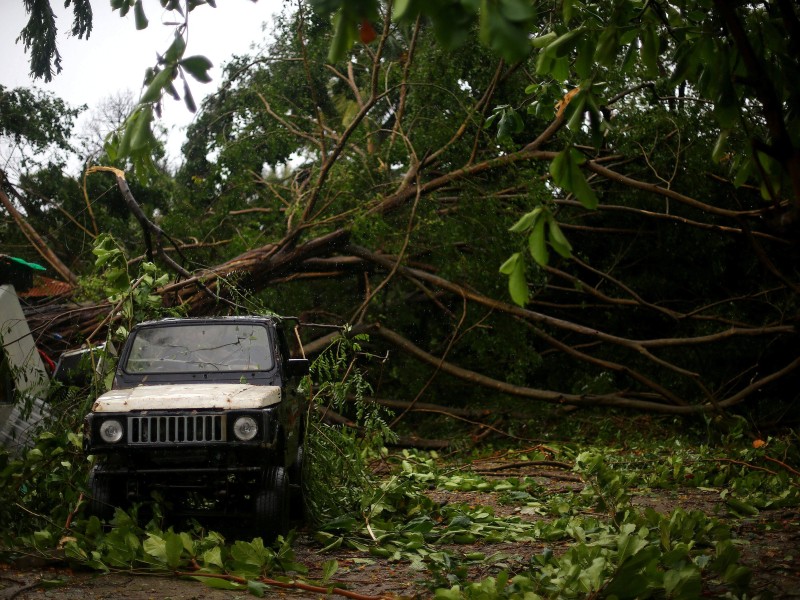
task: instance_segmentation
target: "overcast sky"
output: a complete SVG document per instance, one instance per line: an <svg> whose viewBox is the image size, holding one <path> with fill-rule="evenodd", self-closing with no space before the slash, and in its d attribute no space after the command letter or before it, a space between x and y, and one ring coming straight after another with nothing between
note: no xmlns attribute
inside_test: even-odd
<svg viewBox="0 0 800 600"><path fill-rule="evenodd" d="M164 52L174 37L174 28L162 24L171 19L156 0L144 0L144 6L150 23L148 29L136 31L132 11L124 18L110 8L110 0L92 0L94 25L89 41L68 37L72 22L71 9L64 9L64 0L51 0L51 4L58 17L58 46L61 54L63 71L47 84L40 80L34 83L29 76L29 62L21 43L14 43L27 20L22 0L0 0L0 84L8 88L35 86L52 92L74 106L86 104L91 108L101 100L119 91L129 89L138 97L145 69L155 63L157 52ZM216 90L220 77L220 69L233 55L246 53L252 45L266 39L263 24L271 22L272 15L281 10L284 2L280 0L217 0L217 9L202 5L190 13L189 39L186 56L201 54L207 56L214 64L212 84L192 83L192 91L198 106L203 96ZM172 129L169 146L171 155L177 154L184 136L183 130L193 117L182 103L167 99L164 106L164 123Z"/></svg>

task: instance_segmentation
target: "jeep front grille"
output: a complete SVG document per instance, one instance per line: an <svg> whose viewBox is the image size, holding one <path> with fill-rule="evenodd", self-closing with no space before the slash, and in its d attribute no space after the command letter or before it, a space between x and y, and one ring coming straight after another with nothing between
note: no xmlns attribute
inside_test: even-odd
<svg viewBox="0 0 800 600"><path fill-rule="evenodd" d="M188 444L222 442L226 442L226 431L223 415L215 414L211 415L190 415L128 416L128 440L130 444Z"/></svg>

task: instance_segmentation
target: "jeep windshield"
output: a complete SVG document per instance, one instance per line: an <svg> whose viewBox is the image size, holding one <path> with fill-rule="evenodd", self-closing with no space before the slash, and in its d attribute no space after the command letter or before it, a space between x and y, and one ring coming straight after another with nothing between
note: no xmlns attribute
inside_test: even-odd
<svg viewBox="0 0 800 600"><path fill-rule="evenodd" d="M274 359L267 329L262 325L237 322L220 324L206 323L177 324L143 328L136 332L130 351L123 366L124 371L130 374L223 372L230 371L267 371L274 367Z"/></svg>

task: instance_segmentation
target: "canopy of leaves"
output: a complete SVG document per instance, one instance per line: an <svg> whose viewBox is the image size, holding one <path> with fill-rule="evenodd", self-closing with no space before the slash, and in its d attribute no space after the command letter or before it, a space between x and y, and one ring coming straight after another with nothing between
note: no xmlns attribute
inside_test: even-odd
<svg viewBox="0 0 800 600"><path fill-rule="evenodd" d="M677 2L643 2L639 0L617 0L613 2L579 2L572 0L538 3L534 6L524 0L505 0L501 2L400 1L393 5L393 16L400 22L410 22L420 14L431 20L441 42L449 47L463 43L477 24L480 41L510 61L524 60L530 55L529 34L538 50L536 72L570 87L580 86L582 92L573 110L575 127L586 110L594 133L600 134L603 122L599 111L609 70L623 74L630 86L666 83L708 104L721 132L713 155L719 160L729 149L725 144L732 130L751 139L751 147L738 148L731 165L740 182L757 173L766 199L779 203L786 198L792 205L793 221L800 210L800 93L797 76L800 72L800 16L797 4L788 0L731 3L724 0L692 0ZM344 35L361 20L372 16L381 4L379 0L312 0L312 4L324 14L335 13L337 31L331 46L331 57L340 60L356 37Z"/></svg>

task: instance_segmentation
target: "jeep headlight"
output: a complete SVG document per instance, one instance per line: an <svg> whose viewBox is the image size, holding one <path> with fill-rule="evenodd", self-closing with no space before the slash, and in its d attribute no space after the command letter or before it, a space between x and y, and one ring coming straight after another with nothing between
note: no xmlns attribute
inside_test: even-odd
<svg viewBox="0 0 800 600"><path fill-rule="evenodd" d="M258 432L258 425L255 419L249 416L240 416L234 421L233 430L237 439L241 441L249 441L255 438Z"/></svg>
<svg viewBox="0 0 800 600"><path fill-rule="evenodd" d="M120 421L112 418L101 423L99 430L100 436L105 443L115 443L120 441L123 436L123 427Z"/></svg>

